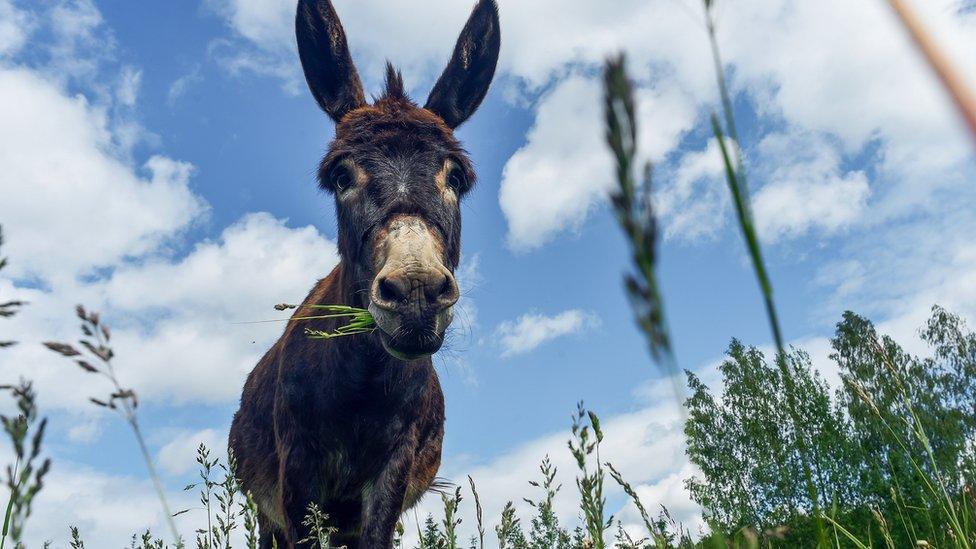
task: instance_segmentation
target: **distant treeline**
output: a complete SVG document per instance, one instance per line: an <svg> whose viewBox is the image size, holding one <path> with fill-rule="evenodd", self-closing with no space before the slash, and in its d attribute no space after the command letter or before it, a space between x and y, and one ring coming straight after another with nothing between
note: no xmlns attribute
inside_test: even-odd
<svg viewBox="0 0 976 549"><path fill-rule="evenodd" d="M789 417L782 370L759 350L733 340L720 367L722 378L721 394L714 393L694 373L686 373L691 394L686 402L689 414L685 429L689 456L702 475L686 482L693 499L705 508L708 521L729 536L747 527L768 539L785 538L785 547L812 543L811 499L804 478L796 439L801 435L808 441L809 462L824 514L869 546L913 547L921 539L937 547L968 546L951 526L955 519L967 538L971 531L976 431L976 337L958 317L937 306L919 334L932 350L930 359L911 355L889 337L879 336L871 322L849 311L837 326L830 357L839 370L840 387L832 388L812 365L807 352L790 348L785 358L795 386L803 433L797 433ZM836 540L846 546L848 538L835 530Z"/></svg>

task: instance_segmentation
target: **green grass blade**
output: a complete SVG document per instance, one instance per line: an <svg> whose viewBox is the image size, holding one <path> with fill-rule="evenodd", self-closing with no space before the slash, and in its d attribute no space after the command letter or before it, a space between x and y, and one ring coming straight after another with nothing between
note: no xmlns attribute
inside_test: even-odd
<svg viewBox="0 0 976 549"><path fill-rule="evenodd" d="M838 530L859 549L872 549L862 542L848 530L846 528L829 516L824 515L823 518L832 524L836 531Z"/></svg>

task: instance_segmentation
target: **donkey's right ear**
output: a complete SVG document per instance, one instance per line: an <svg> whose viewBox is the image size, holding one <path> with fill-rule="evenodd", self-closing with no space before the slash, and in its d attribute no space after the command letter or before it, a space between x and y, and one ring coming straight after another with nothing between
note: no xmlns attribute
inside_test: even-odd
<svg viewBox="0 0 976 549"><path fill-rule="evenodd" d="M299 54L308 85L317 103L335 122L339 122L345 114L366 104L362 84L351 57L342 25L330 0L299 0L296 17L296 34Z"/></svg>

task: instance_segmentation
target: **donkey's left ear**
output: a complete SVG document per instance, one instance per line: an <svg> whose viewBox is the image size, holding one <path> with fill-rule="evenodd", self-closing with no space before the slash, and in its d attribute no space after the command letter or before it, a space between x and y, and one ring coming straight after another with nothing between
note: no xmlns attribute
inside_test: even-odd
<svg viewBox="0 0 976 549"><path fill-rule="evenodd" d="M424 107L440 116L450 128L456 128L473 114L487 93L495 71L500 47L500 35L498 9L495 0L479 0L461 33L449 64L435 85Z"/></svg>

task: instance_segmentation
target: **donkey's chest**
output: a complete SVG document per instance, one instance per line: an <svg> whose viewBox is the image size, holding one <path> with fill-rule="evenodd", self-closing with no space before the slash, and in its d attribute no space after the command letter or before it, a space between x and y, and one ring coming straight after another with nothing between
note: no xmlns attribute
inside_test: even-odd
<svg viewBox="0 0 976 549"><path fill-rule="evenodd" d="M344 425L327 434L323 434L319 463L322 482L321 492L324 498L329 499L336 497L347 498L365 493L382 471L388 461L390 455L398 448L412 440L411 426L394 418L389 418L385 421L379 418L366 418L360 417L351 424Z"/></svg>

